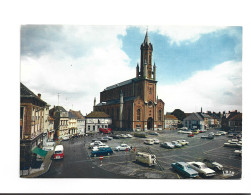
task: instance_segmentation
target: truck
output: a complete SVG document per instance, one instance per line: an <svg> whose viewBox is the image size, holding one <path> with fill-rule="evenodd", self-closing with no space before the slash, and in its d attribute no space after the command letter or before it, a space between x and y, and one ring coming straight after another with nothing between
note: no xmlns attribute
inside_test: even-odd
<svg viewBox="0 0 251 195"><path fill-rule="evenodd" d="M148 153L144 152L137 152L136 155L136 162L139 162L145 164L149 166L153 166L157 164L157 160L155 155L153 154Z"/></svg>

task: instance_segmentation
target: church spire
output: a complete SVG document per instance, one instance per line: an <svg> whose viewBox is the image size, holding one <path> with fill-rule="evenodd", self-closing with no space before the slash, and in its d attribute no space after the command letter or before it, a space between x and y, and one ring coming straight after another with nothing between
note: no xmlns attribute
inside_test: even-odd
<svg viewBox="0 0 251 195"><path fill-rule="evenodd" d="M150 41L148 35L148 30L147 28L145 38L143 43L147 45L149 45Z"/></svg>

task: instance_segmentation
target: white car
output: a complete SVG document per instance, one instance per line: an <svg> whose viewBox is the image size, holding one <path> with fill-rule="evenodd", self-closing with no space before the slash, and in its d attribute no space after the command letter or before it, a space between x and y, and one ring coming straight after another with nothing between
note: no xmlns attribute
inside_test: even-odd
<svg viewBox="0 0 251 195"><path fill-rule="evenodd" d="M171 143L177 148L182 148L180 147L184 146L176 141L172 141Z"/></svg>
<svg viewBox="0 0 251 195"><path fill-rule="evenodd" d="M179 132L178 130L178 133L187 134L192 134L192 131L184 131L180 130Z"/></svg>
<svg viewBox="0 0 251 195"><path fill-rule="evenodd" d="M157 139L155 138L153 139L154 143L155 144L159 144L161 142Z"/></svg>
<svg viewBox="0 0 251 195"><path fill-rule="evenodd" d="M121 133L120 138L127 138L127 135L123 134L122 135Z"/></svg>
<svg viewBox="0 0 251 195"><path fill-rule="evenodd" d="M222 134L220 135L226 135L228 133L224 131L220 131L218 132Z"/></svg>
<svg viewBox="0 0 251 195"><path fill-rule="evenodd" d="M204 164L206 163L200 162L187 162L193 169L197 171L202 175L208 177L214 176L216 174L215 171L209 168Z"/></svg>
<svg viewBox="0 0 251 195"><path fill-rule="evenodd" d="M46 146L42 148L43 150L48 151L53 151L54 149L54 147L52 146Z"/></svg>
<svg viewBox="0 0 251 195"><path fill-rule="evenodd" d="M116 147L115 150L118 151L122 151L129 150L132 148L126 144L121 144L121 145Z"/></svg>
<svg viewBox="0 0 251 195"><path fill-rule="evenodd" d="M130 134L126 134L127 138L131 138L134 137Z"/></svg>
<svg viewBox="0 0 251 195"><path fill-rule="evenodd" d="M69 135L66 135L61 138L63 139L61 140L66 141L70 139Z"/></svg>
<svg viewBox="0 0 251 195"><path fill-rule="evenodd" d="M99 141L95 141L91 143L90 142L89 148L93 148L94 146L98 146L103 144L103 142Z"/></svg>
<svg viewBox="0 0 251 195"><path fill-rule="evenodd" d="M182 145L188 145L190 143L188 141L184 140L178 140L176 141Z"/></svg>

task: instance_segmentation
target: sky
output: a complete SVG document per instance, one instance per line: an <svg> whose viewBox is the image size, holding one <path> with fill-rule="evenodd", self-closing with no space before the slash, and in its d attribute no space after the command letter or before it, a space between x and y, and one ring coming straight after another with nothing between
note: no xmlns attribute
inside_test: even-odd
<svg viewBox="0 0 251 195"><path fill-rule="evenodd" d="M99 95L106 87L136 77L136 66L140 61L140 46L144 39L147 29L150 41L153 46L153 61L157 67L157 97L165 102L165 112L171 112L175 109L180 109L186 112L199 112L202 108L204 112L209 111L219 112L237 110L242 112L242 27L236 26L160 26L84 25L22 25L20 30L21 36L21 60L20 64L21 82L36 94L41 92L43 100L53 107L55 105L60 105L67 109L80 110L83 115L90 113L93 108L94 96L99 103Z"/></svg>

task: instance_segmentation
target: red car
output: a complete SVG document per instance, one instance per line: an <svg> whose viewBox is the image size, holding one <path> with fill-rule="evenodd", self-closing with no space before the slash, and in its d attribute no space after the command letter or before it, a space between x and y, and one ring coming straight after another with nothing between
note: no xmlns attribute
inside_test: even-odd
<svg viewBox="0 0 251 195"><path fill-rule="evenodd" d="M189 134L188 137L194 137L194 134Z"/></svg>
<svg viewBox="0 0 251 195"><path fill-rule="evenodd" d="M105 134L109 134L111 132L111 128L99 128L99 131Z"/></svg>

